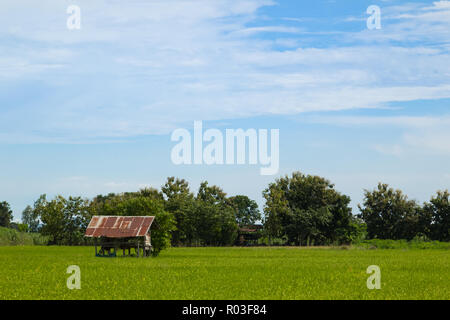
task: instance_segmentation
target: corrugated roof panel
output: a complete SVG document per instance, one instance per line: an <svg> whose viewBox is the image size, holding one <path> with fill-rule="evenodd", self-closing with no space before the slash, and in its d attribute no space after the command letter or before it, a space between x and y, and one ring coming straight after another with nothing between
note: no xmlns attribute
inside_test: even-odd
<svg viewBox="0 0 450 320"><path fill-rule="evenodd" d="M95 228L97 223L98 223L99 217L95 216L91 219L91 220L89 224L88 228Z"/></svg>
<svg viewBox="0 0 450 320"><path fill-rule="evenodd" d="M119 228L123 220L123 217L117 217L119 218L115 220L115 223L113 227L115 228Z"/></svg>
<svg viewBox="0 0 450 320"><path fill-rule="evenodd" d="M86 236L92 236L94 232L95 229L93 228L87 228L86 231Z"/></svg>
<svg viewBox="0 0 450 320"><path fill-rule="evenodd" d="M115 223L118 219L114 217L108 217L106 221L104 226L106 227L104 228L113 228Z"/></svg>
<svg viewBox="0 0 450 320"><path fill-rule="evenodd" d="M110 228L108 237L115 238L120 238L122 234L120 230L117 228L113 228L115 229L111 229Z"/></svg>
<svg viewBox="0 0 450 320"><path fill-rule="evenodd" d="M131 226L131 229L136 229L140 228L141 225L144 219L142 218L144 217L135 217L137 218L133 219Z"/></svg>
<svg viewBox="0 0 450 320"><path fill-rule="evenodd" d="M135 231L133 231L133 236L138 236L138 235L140 231L141 226L144 220L142 217L139 217L133 220L131 225L131 229Z"/></svg>
<svg viewBox="0 0 450 320"><path fill-rule="evenodd" d="M146 219L148 220L144 220L138 233L138 236L143 236L148 232L145 230L148 230L153 220L154 219Z"/></svg>
<svg viewBox="0 0 450 320"><path fill-rule="evenodd" d="M106 222L108 217L106 216L103 216L99 217L99 220L97 224L97 228L101 228L105 226Z"/></svg>
<svg viewBox="0 0 450 320"><path fill-rule="evenodd" d="M104 228L94 228L94 230L92 236L95 237L100 237L102 235L103 229Z"/></svg>
<svg viewBox="0 0 450 320"><path fill-rule="evenodd" d="M129 216L93 216L84 235L87 237L102 237L117 238L130 237L143 236L148 233L154 218L153 216L135 216L137 217Z"/></svg>

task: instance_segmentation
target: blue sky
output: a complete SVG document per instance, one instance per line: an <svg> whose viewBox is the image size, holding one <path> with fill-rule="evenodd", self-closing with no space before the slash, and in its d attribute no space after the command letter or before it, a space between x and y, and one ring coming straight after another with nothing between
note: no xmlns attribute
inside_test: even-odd
<svg viewBox="0 0 450 320"><path fill-rule="evenodd" d="M3 0L0 5L0 199L11 203L17 220L27 204L33 204L40 194L93 196L110 192L133 191L145 186L159 187L172 175L188 179L195 191L202 180L222 186L228 194L247 194L263 206L261 191L278 176L296 171L325 176L335 183L338 190L351 196L354 209L362 199L363 189L373 189L380 180L403 190L413 199L426 202L438 189L449 189L450 183L450 1L386 1L202 0L131 0L126 2L109 0L73 0L59 1ZM260 176L258 166L176 166L170 162L171 132L177 128L192 128L194 120L203 120L204 126L224 130L228 128L280 129L280 173L276 176ZM81 8L81 30L67 30L67 7L75 4ZM378 5L381 10L381 29L369 30L366 25L368 5Z"/></svg>

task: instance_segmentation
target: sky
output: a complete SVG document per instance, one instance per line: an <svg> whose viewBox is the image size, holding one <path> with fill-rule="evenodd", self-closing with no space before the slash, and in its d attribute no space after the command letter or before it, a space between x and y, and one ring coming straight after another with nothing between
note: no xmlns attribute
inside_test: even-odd
<svg viewBox="0 0 450 320"><path fill-rule="evenodd" d="M387 183L420 202L428 201L436 191L450 188L450 1L350 0L323 0L309 1L287 0L70 0L2 0L0 4L0 200L10 203L17 221L26 205L32 205L40 194L91 197L112 192L136 191L144 187L160 187L169 175L187 179L194 193L202 180L221 186L229 195L246 194L263 207L262 191L278 177L297 171L327 177L337 190L350 196L355 215L365 189L373 190L379 182ZM192 131L194 121L203 121L204 129L279 129L280 165L277 175L261 176L259 165L175 165L171 160L171 133L180 127ZM368 28L368 8L371 4L380 7L381 28ZM74 5L80 9L80 29L67 28L75 12L67 9Z"/></svg>

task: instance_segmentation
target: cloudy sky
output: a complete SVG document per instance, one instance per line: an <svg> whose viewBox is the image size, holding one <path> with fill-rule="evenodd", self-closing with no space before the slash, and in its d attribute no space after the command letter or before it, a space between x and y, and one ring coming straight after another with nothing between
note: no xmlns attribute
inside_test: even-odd
<svg viewBox="0 0 450 320"><path fill-rule="evenodd" d="M230 194L246 194L263 204L261 191L278 176L296 171L325 176L335 183L338 190L351 196L353 208L361 202L363 189L373 189L380 180L403 190L412 198L425 202L439 189L450 189L450 1L350 0L325 0L307 1L285 0L81 0L2 0L0 4L0 201L9 201L18 220L22 210L44 193L52 197L57 194L89 197L110 192L134 191L144 186L160 187L166 178L173 175L190 180L195 191L202 179L221 186ZM202 120L205 127L223 130L229 128L280 129L280 173L275 176L260 176L259 166L176 166L170 161L172 131L177 128L192 129L194 120ZM67 29L68 8L75 4L81 9L81 29ZM381 10L381 29L369 29L367 7L377 5Z"/></svg>

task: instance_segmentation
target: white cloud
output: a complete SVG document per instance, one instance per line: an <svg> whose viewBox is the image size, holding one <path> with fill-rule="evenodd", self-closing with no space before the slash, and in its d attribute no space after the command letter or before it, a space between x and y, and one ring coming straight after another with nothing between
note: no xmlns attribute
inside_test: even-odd
<svg viewBox="0 0 450 320"><path fill-rule="evenodd" d="M291 114L303 112L385 107L388 103L428 99L450 98L450 47L441 41L448 38L447 2L441 1L428 8L421 5L382 8L390 16L411 15L383 26L382 32L349 33L329 47L316 48L303 45L302 29L282 25L249 26L249 22L258 20L258 8L275 5L272 1L256 0L233 1L229 0L152 1L134 0L124 5L114 1L79 1L82 12L82 28L79 32L66 30L66 3L45 0L37 4L32 0L21 2L9 0L2 2L1 22L8 27L0 29L0 35L7 39L0 47L0 85L21 87L25 91L31 89L24 85L31 79L42 84L42 93L28 103L20 103L10 97L1 97L0 141L88 142L139 135L167 133L174 128L197 119L216 120L272 114ZM431 47L421 43L404 46L390 44L393 39L436 41ZM259 37L262 33L273 33L269 39ZM281 50L275 47L286 43L289 49ZM285 33L279 38L275 33Z"/></svg>
<svg viewBox="0 0 450 320"><path fill-rule="evenodd" d="M407 128L419 128L426 129L440 127L444 128L448 126L450 129L450 115L444 115L439 117L435 116L363 116L336 116L332 117L328 116L323 116L309 117L308 121L315 123L338 125L347 126L365 126L363 127L372 126L393 126Z"/></svg>
<svg viewBox="0 0 450 320"><path fill-rule="evenodd" d="M264 27L257 27L247 28L240 30L234 32L234 34L245 35L252 35L258 33L298 33L302 32L302 30L298 28L291 27L271 26L266 26Z"/></svg>
<svg viewBox="0 0 450 320"><path fill-rule="evenodd" d="M29 61L18 58L14 58L0 57L0 81L3 77L4 80L21 77L34 74L37 74L49 71L53 69L59 69L64 67L64 65L60 64L31 63Z"/></svg>
<svg viewBox="0 0 450 320"><path fill-rule="evenodd" d="M320 124L351 127L362 127L367 128L374 127L384 131L387 127L401 129L403 132L398 142L394 142L374 145L373 149L380 153L395 156L409 156L412 154L450 155L450 114L439 116L388 116L384 117L376 116L337 116L307 117L304 121Z"/></svg>
<svg viewBox="0 0 450 320"><path fill-rule="evenodd" d="M447 126L447 128L439 128L427 131L414 132L405 134L404 139L407 145L408 145L416 150L420 150L422 153L446 155L450 155L450 130Z"/></svg>

